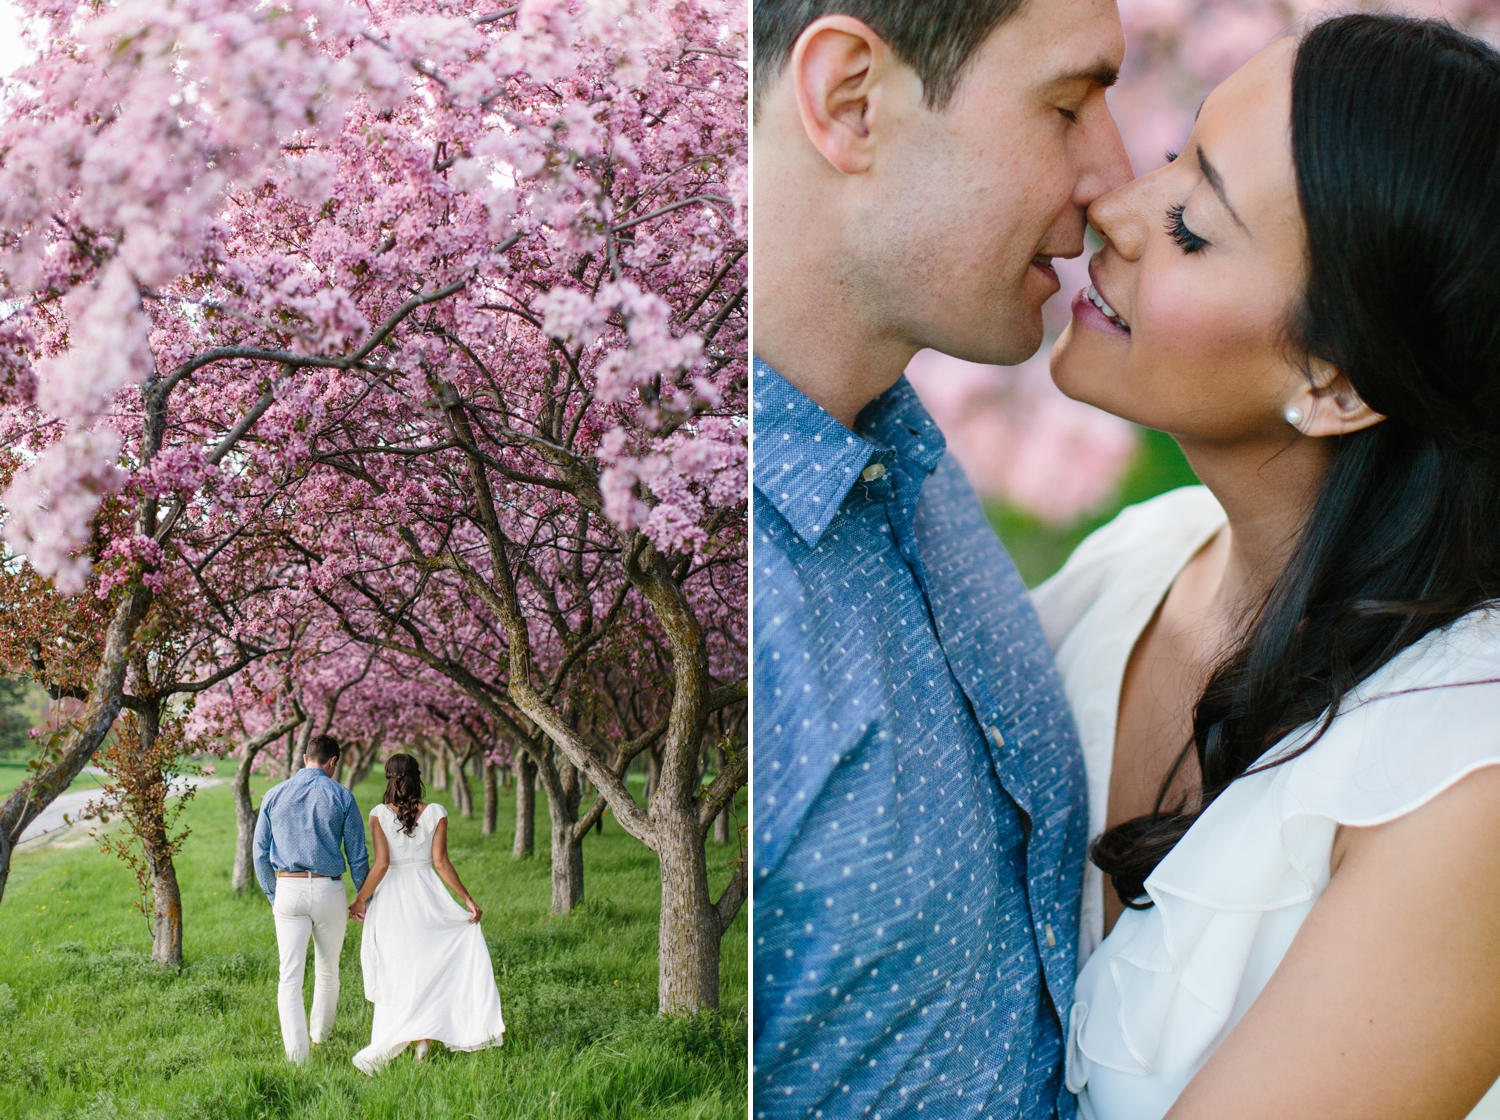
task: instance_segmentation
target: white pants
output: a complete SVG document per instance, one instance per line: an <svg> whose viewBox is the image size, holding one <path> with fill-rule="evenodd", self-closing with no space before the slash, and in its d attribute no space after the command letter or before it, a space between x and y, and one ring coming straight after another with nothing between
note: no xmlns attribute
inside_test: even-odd
<svg viewBox="0 0 1500 1120"><path fill-rule="evenodd" d="M303 1001L303 984L309 935L315 945L315 974L311 1021L311 1041L320 1043L326 1039L334 1022L339 992L339 960L348 919L346 894L343 879L313 878L278 878L273 910L280 960L278 1007L285 1051L289 1060L301 1064L309 1059L309 1024Z"/></svg>

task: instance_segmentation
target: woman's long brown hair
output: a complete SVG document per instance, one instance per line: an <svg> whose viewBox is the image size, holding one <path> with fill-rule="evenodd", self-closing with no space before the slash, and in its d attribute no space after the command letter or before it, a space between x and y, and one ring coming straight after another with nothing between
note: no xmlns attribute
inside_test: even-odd
<svg viewBox="0 0 1500 1120"><path fill-rule="evenodd" d="M386 760L385 767L387 782L383 803L392 807L405 835L413 834L419 815L424 793L424 786L417 761L413 756L403 753L395 753Z"/></svg>

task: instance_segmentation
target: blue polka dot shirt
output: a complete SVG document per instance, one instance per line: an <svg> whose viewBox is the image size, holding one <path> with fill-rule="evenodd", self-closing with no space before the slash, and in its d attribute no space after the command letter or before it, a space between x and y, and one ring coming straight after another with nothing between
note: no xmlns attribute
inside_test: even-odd
<svg viewBox="0 0 1500 1120"><path fill-rule="evenodd" d="M905 378L862 411L853 434L759 359L754 364L754 1113L757 1118L1072 1118L1075 1100L1062 1087L1063 1030L1055 1009L1071 1004L1087 819L1085 779L1078 740L1049 651L1024 587L928 414Z"/></svg>

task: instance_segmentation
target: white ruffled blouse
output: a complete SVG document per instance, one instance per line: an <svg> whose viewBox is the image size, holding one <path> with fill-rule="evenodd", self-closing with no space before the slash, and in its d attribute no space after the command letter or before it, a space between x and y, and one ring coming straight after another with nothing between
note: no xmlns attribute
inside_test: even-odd
<svg viewBox="0 0 1500 1120"><path fill-rule="evenodd" d="M1077 984L1069 1024L1066 1078L1085 1116L1101 1120L1158 1120L1263 989L1329 878L1329 860L1337 827L1379 825L1409 813L1478 768L1500 763L1500 684L1449 685L1500 679L1500 611L1478 610L1409 647L1360 686L1323 738L1302 756L1236 782L1210 806L1145 882L1154 907L1126 911L1103 939L1103 876L1091 863L1086 871ZM1104 827L1120 692L1128 655L1180 571L1226 522L1224 512L1206 488L1189 486L1128 509L1083 542L1059 573L1033 593L1079 725L1088 776L1091 837ZM1492 1092L1470 1118L1500 1116L1500 1092ZM1300 731L1272 749L1271 756L1297 746Z"/></svg>

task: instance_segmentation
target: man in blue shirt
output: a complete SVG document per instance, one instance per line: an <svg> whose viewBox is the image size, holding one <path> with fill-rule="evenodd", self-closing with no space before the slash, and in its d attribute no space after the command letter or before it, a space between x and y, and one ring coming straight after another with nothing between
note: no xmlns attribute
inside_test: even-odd
<svg viewBox="0 0 1500 1120"><path fill-rule="evenodd" d="M335 780L341 749L334 736L314 736L304 757L304 768L269 791L263 798L254 834L254 863L258 881L272 904L280 959L278 1007L285 1051L290 1061L306 1063L311 1045L325 1040L333 1025L339 993L339 962L348 916L348 904L342 877L346 860L357 891L369 870L362 815L351 793ZM315 944L315 975L310 1031L302 994L308 938Z"/></svg>
<svg viewBox="0 0 1500 1120"><path fill-rule="evenodd" d="M1123 57L1123 32L1108 0L755 0L754 728L754 1111L756 1118L1072 1117L1075 1103L1061 1083L1064 1028L1056 1011L1071 1005L1087 815L1081 754L1060 683L1024 587L902 370L924 346L975 361L1012 364L1031 355L1042 340L1041 304L1059 289L1051 258L1082 253L1085 207L1131 174L1103 96Z"/></svg>

